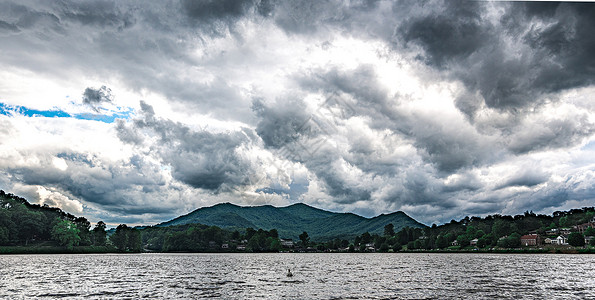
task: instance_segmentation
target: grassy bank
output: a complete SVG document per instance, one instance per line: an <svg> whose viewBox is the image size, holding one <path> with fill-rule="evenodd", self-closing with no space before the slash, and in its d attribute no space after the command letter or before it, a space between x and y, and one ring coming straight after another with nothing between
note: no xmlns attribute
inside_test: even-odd
<svg viewBox="0 0 595 300"><path fill-rule="evenodd" d="M54 246L0 246L0 254L81 254L104 253L114 253L118 252L115 248L111 247L101 246L86 246L74 247L70 249L64 247Z"/></svg>

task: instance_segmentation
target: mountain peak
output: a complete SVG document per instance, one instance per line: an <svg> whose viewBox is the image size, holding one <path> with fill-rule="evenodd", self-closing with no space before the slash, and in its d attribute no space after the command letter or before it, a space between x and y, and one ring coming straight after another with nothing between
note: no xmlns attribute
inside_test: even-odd
<svg viewBox="0 0 595 300"><path fill-rule="evenodd" d="M304 203L296 203L283 207L275 207L271 205L251 206L240 206L229 203L220 203L209 207L200 208L188 214L160 224L155 226L170 226L196 223L224 228L242 230L249 227L266 230L277 229L280 237L297 239L299 234L306 230L312 239L347 238L366 232L382 234L385 225L392 223L397 231L405 226L414 227L426 227L402 212L397 212L372 218L367 218L351 213L336 213L313 207Z"/></svg>

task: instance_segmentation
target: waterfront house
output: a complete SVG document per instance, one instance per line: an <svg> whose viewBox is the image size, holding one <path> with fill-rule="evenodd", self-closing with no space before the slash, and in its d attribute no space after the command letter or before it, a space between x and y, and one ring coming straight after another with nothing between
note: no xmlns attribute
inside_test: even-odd
<svg viewBox="0 0 595 300"><path fill-rule="evenodd" d="M294 247L294 243L292 239L280 239L280 242L281 246L289 248L293 248Z"/></svg>
<svg viewBox="0 0 595 300"><path fill-rule="evenodd" d="M457 240L455 240L450 244L453 246L458 246L459 244Z"/></svg>
<svg viewBox="0 0 595 300"><path fill-rule="evenodd" d="M228 249L229 248L229 244L225 243L223 244L222 244L221 248L224 249Z"/></svg>
<svg viewBox="0 0 595 300"><path fill-rule="evenodd" d="M588 223L579 224L581 225L577 225L574 227L578 230L577 231L583 234L587 229L591 227L591 228L595 228L595 223L591 222L586 222Z"/></svg>
<svg viewBox="0 0 595 300"><path fill-rule="evenodd" d="M525 235L521 236L520 241L521 239L521 245L526 246L535 246L541 244L541 240L539 236L540 235L534 234L527 234L529 235Z"/></svg>
<svg viewBox="0 0 595 300"><path fill-rule="evenodd" d="M586 236L584 237L585 241L585 245L589 245L591 241L591 239L592 241L595 237L591 236Z"/></svg>
<svg viewBox="0 0 595 300"><path fill-rule="evenodd" d="M472 246L476 246L478 242L478 239L476 238L472 240L471 239L470 244Z"/></svg>
<svg viewBox="0 0 595 300"><path fill-rule="evenodd" d="M553 236L558 234L558 229L556 228L548 230L544 233L549 236Z"/></svg>
<svg viewBox="0 0 595 300"><path fill-rule="evenodd" d="M550 238L546 238L544 241L545 244L553 244L553 242L555 239Z"/></svg>
<svg viewBox="0 0 595 300"><path fill-rule="evenodd" d="M365 244L365 247L366 251L375 251L375 248L373 243L367 243L369 244Z"/></svg>
<svg viewBox="0 0 595 300"><path fill-rule="evenodd" d="M565 245L569 244L567 242L567 236L561 235L559 236L555 239L556 243L554 244L561 245Z"/></svg>

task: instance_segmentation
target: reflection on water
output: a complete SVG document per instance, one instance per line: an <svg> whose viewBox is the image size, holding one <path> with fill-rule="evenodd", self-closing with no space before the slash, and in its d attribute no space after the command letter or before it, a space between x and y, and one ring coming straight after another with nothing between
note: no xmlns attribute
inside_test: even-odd
<svg viewBox="0 0 595 300"><path fill-rule="evenodd" d="M521 299L595 299L595 255L513 254L334 254L319 253L315 254L146 254L124 255L24 255L0 256L0 299L55 298L83 298L87 299L124 298L189 299L212 298L235 299L258 298L280 299L430 299L459 298L476 299L480 298ZM287 269L291 269L294 277L286 277Z"/></svg>

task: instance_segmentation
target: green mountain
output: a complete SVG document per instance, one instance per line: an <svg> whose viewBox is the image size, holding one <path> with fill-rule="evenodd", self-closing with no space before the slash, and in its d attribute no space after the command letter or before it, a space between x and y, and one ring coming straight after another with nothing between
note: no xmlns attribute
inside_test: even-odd
<svg viewBox="0 0 595 300"><path fill-rule="evenodd" d="M365 232L383 234L385 224L393 223L395 232L407 226L418 228L427 227L401 212L380 215L372 218L367 218L351 213L335 213L316 208L300 203L284 207L274 207L270 205L243 207L228 203L223 203L212 206L198 209L188 214L157 225L159 227L197 223L229 229L236 229L241 230L249 228L268 230L277 229L281 238L287 238L298 239L299 234L306 230L312 241L318 241L339 238L351 239L356 236Z"/></svg>

